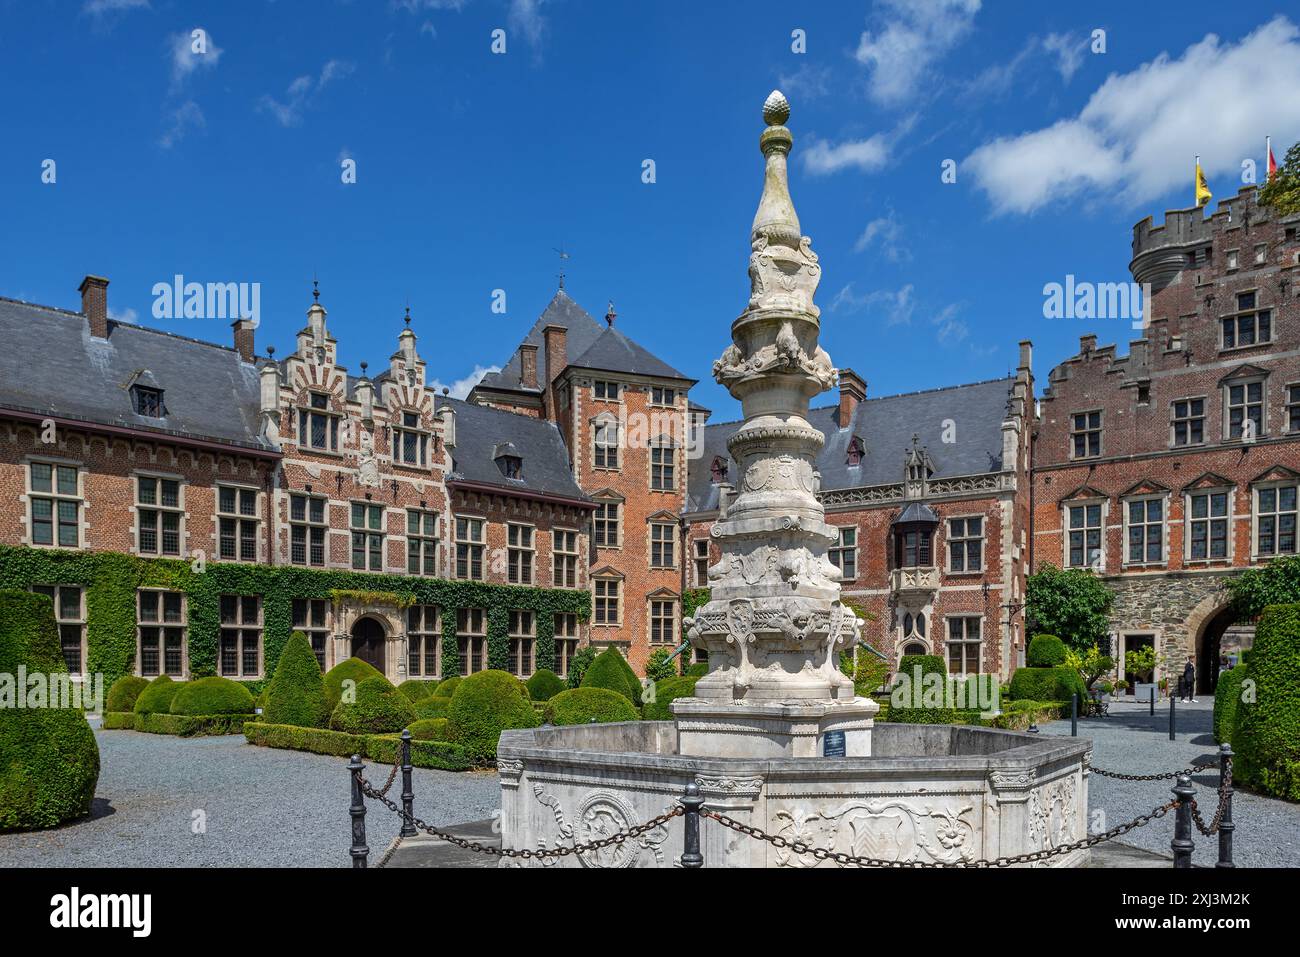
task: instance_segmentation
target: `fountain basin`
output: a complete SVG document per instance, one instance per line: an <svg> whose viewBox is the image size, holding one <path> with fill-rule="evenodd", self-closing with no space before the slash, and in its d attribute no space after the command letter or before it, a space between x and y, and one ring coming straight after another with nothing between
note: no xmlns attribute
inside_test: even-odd
<svg viewBox="0 0 1300 957"><path fill-rule="evenodd" d="M585 843L642 824L674 806L689 781L698 782L708 808L772 834L837 851L891 861L950 862L987 860L1066 845L1086 836L1090 741L958 725L876 724L871 734L871 757L733 758L679 754L675 721L549 727L503 732L498 746L503 847L539 849ZM830 867L839 865L794 853L701 819L701 843L706 867ZM547 861L547 866L628 867L673 867L682 853L683 827L680 818L624 844ZM1080 850L1050 858L1038 866L1082 866L1089 852Z"/></svg>

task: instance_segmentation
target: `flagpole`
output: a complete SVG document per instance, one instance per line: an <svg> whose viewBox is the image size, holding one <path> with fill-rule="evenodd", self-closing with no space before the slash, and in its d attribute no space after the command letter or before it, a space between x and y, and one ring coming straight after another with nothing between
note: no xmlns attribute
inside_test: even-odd
<svg viewBox="0 0 1300 957"><path fill-rule="evenodd" d="M1266 171L1266 184L1271 177L1272 158L1271 147L1271 136L1266 135L1266 155L1265 159Z"/></svg>

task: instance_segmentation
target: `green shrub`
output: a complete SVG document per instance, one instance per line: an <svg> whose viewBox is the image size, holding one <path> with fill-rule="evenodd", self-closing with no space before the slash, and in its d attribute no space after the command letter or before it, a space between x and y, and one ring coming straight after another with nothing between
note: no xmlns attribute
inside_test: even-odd
<svg viewBox="0 0 1300 957"><path fill-rule="evenodd" d="M409 700L413 704L433 694L438 682L430 680L414 679L408 679L398 684L398 688Z"/></svg>
<svg viewBox="0 0 1300 957"><path fill-rule="evenodd" d="M443 741L452 741L448 719L443 718L420 719L412 723L409 729L414 740Z"/></svg>
<svg viewBox="0 0 1300 957"><path fill-rule="evenodd" d="M244 686L230 679L218 676L209 676L181 684L171 702L170 713L180 715L217 715L234 714L243 715L252 714L255 708L254 698Z"/></svg>
<svg viewBox="0 0 1300 957"><path fill-rule="evenodd" d="M148 679L131 675L120 678L112 684L106 696L104 708L105 712L132 712L136 701L139 695L149 684Z"/></svg>
<svg viewBox="0 0 1300 957"><path fill-rule="evenodd" d="M544 702L565 689L566 685L555 673L547 669L539 669L526 682L530 698L535 702Z"/></svg>
<svg viewBox="0 0 1300 957"><path fill-rule="evenodd" d="M245 723L253 719L254 715L236 714L192 715L153 713L132 714L134 730L141 732L186 737L227 735L240 733Z"/></svg>
<svg viewBox="0 0 1300 957"><path fill-rule="evenodd" d="M1042 634L1036 636L1031 640L1026 653L1026 665L1033 668L1049 668L1064 664L1066 660L1067 652L1066 646L1062 640L1054 635Z"/></svg>
<svg viewBox="0 0 1300 957"><path fill-rule="evenodd" d="M352 734L377 734L399 732L415 720L415 714L407 698L381 676L375 675L364 679L357 685L355 702L340 701L330 716L330 729Z"/></svg>
<svg viewBox="0 0 1300 957"><path fill-rule="evenodd" d="M341 757L358 754L379 763L393 764L398 755L398 737L383 735L363 736L334 731L249 721L244 728L244 733L250 744ZM412 764L417 767L456 771L468 770L474 763L469 753L454 743L422 740L412 742L411 751ZM368 773L367 778L377 785L382 782L374 780L376 774Z"/></svg>
<svg viewBox="0 0 1300 957"><path fill-rule="evenodd" d="M28 708L0 707L0 831L51 827L89 813L99 775L100 757L95 735L81 710L69 708ZM30 672L66 674L51 600L46 596L23 591L0 591L0 674L16 675L20 665Z"/></svg>
<svg viewBox="0 0 1300 957"><path fill-rule="evenodd" d="M1300 604L1266 606L1258 621L1247 676L1254 684L1253 701L1239 703L1236 729L1232 741L1237 757L1235 770L1240 770L1246 783L1270 795L1293 801L1300 800Z"/></svg>
<svg viewBox="0 0 1300 957"><path fill-rule="evenodd" d="M579 688L567 690L555 696L547 703L546 718L550 723L557 725L591 724L593 717L597 723L635 721L639 717L635 708L624 694L602 688L584 686Z"/></svg>
<svg viewBox="0 0 1300 957"><path fill-rule="evenodd" d="M672 720L672 714L669 707L672 701L680 697L689 697L693 695L695 686L699 678L682 676L680 677L670 677L656 682L654 689L654 700L646 702L643 709L645 720Z"/></svg>
<svg viewBox="0 0 1300 957"><path fill-rule="evenodd" d="M430 695L415 703L413 709L417 720L424 719L443 718L447 717L451 697L445 697Z"/></svg>
<svg viewBox="0 0 1300 957"><path fill-rule="evenodd" d="M1044 723L1060 718L1063 713L1061 702L1047 701L1016 700L1006 703L1002 713L992 718L987 724L992 727L1007 730L1017 730L1022 731L1034 724ZM1068 714L1068 704L1063 712Z"/></svg>
<svg viewBox="0 0 1300 957"><path fill-rule="evenodd" d="M442 698L450 699L463 679L459 676L453 676L443 680L437 684L433 692L434 696Z"/></svg>
<svg viewBox="0 0 1300 957"><path fill-rule="evenodd" d="M673 650L666 648L658 648L650 653L646 666L646 678L653 682L657 682L668 678L677 677L679 673L677 659L673 657Z"/></svg>
<svg viewBox="0 0 1300 957"><path fill-rule="evenodd" d="M1065 666L1059 666L1052 668L1019 668L1013 673L1008 692L1011 700L1052 701L1069 701L1072 693L1079 693L1081 702L1087 699L1086 689L1078 672Z"/></svg>
<svg viewBox="0 0 1300 957"><path fill-rule="evenodd" d="M323 684L327 707L332 714L340 702L343 693L344 683L349 680L355 683L353 688L358 689L361 682L368 678L383 677L381 673L368 663L354 657L337 664L324 675Z"/></svg>
<svg viewBox="0 0 1300 957"><path fill-rule="evenodd" d="M467 770L477 765L473 755L458 743L445 741L413 740L411 744L411 764L416 767L453 771ZM373 735L363 739L365 747L364 754L377 764L392 765L398 760L400 739L392 735ZM381 769L385 774L388 768Z"/></svg>
<svg viewBox="0 0 1300 957"><path fill-rule="evenodd" d="M175 681L167 675L161 675L151 681L138 695L133 709L136 714L159 713L170 713L171 705L173 698L185 683Z"/></svg>
<svg viewBox="0 0 1300 957"><path fill-rule="evenodd" d="M308 727L324 727L328 722L329 714L324 687L324 679L318 661L309 641L301 632L294 632L284 647L274 674L262 695L263 720L275 724L284 724Z"/></svg>
<svg viewBox="0 0 1300 957"><path fill-rule="evenodd" d="M1213 736L1217 743L1231 742L1236 725L1243 683L1248 674L1246 665L1239 665L1220 674L1215 691L1213 717Z"/></svg>
<svg viewBox="0 0 1300 957"><path fill-rule="evenodd" d="M448 718L453 739L479 759L495 759L498 738L503 730L537 727L540 721L522 682L505 671L487 670L467 676L457 685L448 710Z"/></svg>
<svg viewBox="0 0 1300 957"><path fill-rule="evenodd" d="M635 704L640 698L640 687L634 676L628 678L631 670L624 658L615 648L609 647L598 655L584 675L580 688L602 688L622 694Z"/></svg>
<svg viewBox="0 0 1300 957"><path fill-rule="evenodd" d="M708 673L708 661L693 664L686 668L685 672L685 676L690 677L705 677Z"/></svg>
<svg viewBox="0 0 1300 957"><path fill-rule="evenodd" d="M886 719L891 722L925 724L948 724L956 722L956 711L946 700L938 706L926 706L926 689L933 686L933 681L926 678L933 673L944 677L939 687L945 691L948 685L946 663L941 655L905 655L901 657L895 685L896 693L891 695L891 705Z"/></svg>
<svg viewBox="0 0 1300 957"><path fill-rule="evenodd" d="M567 685L571 689L580 687L585 676L587 670L597 657L597 653L594 647L590 645L585 645L579 649L570 661L567 679Z"/></svg>
<svg viewBox="0 0 1300 957"><path fill-rule="evenodd" d="M133 730L136 716L133 711L121 712L106 711L102 717L102 730Z"/></svg>

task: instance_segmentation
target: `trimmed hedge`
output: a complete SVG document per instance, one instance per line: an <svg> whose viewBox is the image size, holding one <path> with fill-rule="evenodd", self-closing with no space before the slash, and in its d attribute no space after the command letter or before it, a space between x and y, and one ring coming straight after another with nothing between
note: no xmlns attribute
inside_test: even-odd
<svg viewBox="0 0 1300 957"><path fill-rule="evenodd" d="M326 700L323 677L318 661L309 641L302 632L294 632L286 644L272 678L262 695L260 704L263 709L263 719L269 723L296 725L306 727L323 727L327 724L330 712Z"/></svg>
<svg viewBox="0 0 1300 957"><path fill-rule="evenodd" d="M416 767L455 771L468 770L476 766L473 754L456 742L423 740L411 742L411 764ZM398 761L400 741L399 736L387 735L375 735L365 739L365 755L376 763L391 765Z"/></svg>
<svg viewBox="0 0 1300 957"><path fill-rule="evenodd" d="M400 683L397 687L408 699L413 704L433 694L438 682L430 680L416 679L407 679Z"/></svg>
<svg viewBox="0 0 1300 957"><path fill-rule="evenodd" d="M1300 604L1268 605L1258 620L1247 675L1255 684L1253 701L1239 703L1236 727L1232 742L1236 755L1234 775L1239 771L1243 781L1264 793L1293 801L1300 800Z"/></svg>
<svg viewBox="0 0 1300 957"><path fill-rule="evenodd" d="M685 672L685 676L690 677L703 677L707 675L709 666L707 662L698 662L686 668Z"/></svg>
<svg viewBox="0 0 1300 957"><path fill-rule="evenodd" d="M546 720L555 725L570 725L591 723L594 717L596 723L635 721L638 717L637 711L624 694L604 688L590 687L581 687L562 692L548 701L546 708Z"/></svg>
<svg viewBox="0 0 1300 957"><path fill-rule="evenodd" d="M409 727L413 740L446 741L452 740L449 724L447 718L432 718L414 721Z"/></svg>
<svg viewBox="0 0 1300 957"><path fill-rule="evenodd" d="M1239 665L1220 674L1215 691L1213 717L1213 735L1216 743L1231 742L1236 727L1243 682L1248 675L1248 668L1244 665Z"/></svg>
<svg viewBox="0 0 1300 957"><path fill-rule="evenodd" d="M221 715L248 715L253 713L256 706L253 697L244 686L227 678L216 676L210 676L183 683L172 698L170 713L176 715L204 716Z"/></svg>
<svg viewBox="0 0 1300 957"><path fill-rule="evenodd" d="M433 696L443 698L450 699L454 693L456 688L463 679L459 676L453 676L443 680L437 684L433 692Z"/></svg>
<svg viewBox="0 0 1300 957"><path fill-rule="evenodd" d="M413 704L413 710L417 720L424 720L447 717L451 701L451 697L442 697L434 695L430 695Z"/></svg>
<svg viewBox="0 0 1300 957"><path fill-rule="evenodd" d="M353 734L378 734L399 732L415 720L415 714L408 699L379 674L364 679L357 685L355 702L341 701L331 714L329 727L333 730Z"/></svg>
<svg viewBox="0 0 1300 957"><path fill-rule="evenodd" d="M340 703L345 682L349 680L354 681L357 691L364 680L375 677L383 678L382 674L370 664L357 658L353 657L337 664L324 675L323 684L327 707L331 715Z"/></svg>
<svg viewBox="0 0 1300 957"><path fill-rule="evenodd" d="M678 697L692 697L698 678L689 676L679 676L659 680L654 687L654 700L646 702L643 707L644 719L649 720L673 720L669 705Z"/></svg>
<svg viewBox="0 0 1300 957"><path fill-rule="evenodd" d="M536 727L541 723L522 681L505 671L487 670L467 676L456 687L447 713L454 740L478 758L495 759L498 740L503 730Z"/></svg>
<svg viewBox="0 0 1300 957"><path fill-rule="evenodd" d="M140 692L136 700L133 710L136 714L159 713L170 713L171 704L173 699L184 683L175 681L167 675L161 675L150 682L147 687Z"/></svg>
<svg viewBox="0 0 1300 957"><path fill-rule="evenodd" d="M926 679L933 673L944 677L941 686L946 691L948 684L946 663L943 657L938 655L903 655L900 660L895 687L905 678L908 685L906 694L896 701L891 697L891 706L883 720L900 723L931 724L950 724L956 722L956 711L945 702L938 707L928 707L924 705L927 685L933 684ZM916 688L917 671L920 667L920 690Z"/></svg>
<svg viewBox="0 0 1300 957"><path fill-rule="evenodd" d="M1073 669L1065 665L1050 668L1019 668L1013 673L1008 692L1011 700L1050 701L1068 701L1073 693L1078 693L1083 703L1088 697L1082 677Z"/></svg>
<svg viewBox="0 0 1300 957"><path fill-rule="evenodd" d="M50 827L89 814L100 771L100 756L95 735L81 710L68 708L26 708L0 707L0 831ZM0 591L0 674L15 675L21 665L31 672L66 674L52 602L47 596L28 592Z"/></svg>
<svg viewBox="0 0 1300 957"><path fill-rule="evenodd" d="M106 696L104 708L106 713L111 712L132 712L136 701L141 692L149 685L149 679L132 675L128 675L120 678L112 684Z"/></svg>
<svg viewBox="0 0 1300 957"><path fill-rule="evenodd" d="M399 742L396 737L354 735L341 732L287 725L276 725L263 722L249 722L244 729L245 736L252 745L294 750L339 757L349 757L353 754L360 754L378 762L394 763ZM467 770L475 765L469 753L453 743L434 741L413 741L411 748L412 764L416 767L455 771Z"/></svg>
<svg viewBox="0 0 1300 957"><path fill-rule="evenodd" d="M199 715L148 713L133 715L133 729L140 732L188 737L239 734L246 724L255 721L255 714L227 714Z"/></svg>
<svg viewBox="0 0 1300 957"><path fill-rule="evenodd" d="M1050 668L1065 664L1067 654L1066 644L1059 638L1053 635L1043 634L1034 637L1029 644L1026 654L1026 663L1029 668Z"/></svg>
<svg viewBox="0 0 1300 957"><path fill-rule="evenodd" d="M530 697L535 702L544 702L565 690L567 686L556 674L548 669L538 669L526 682Z"/></svg>
<svg viewBox="0 0 1300 957"><path fill-rule="evenodd" d="M579 687L586 688L601 688L622 694L635 704L639 704L640 696L640 686L634 675L630 679L631 669L621 654L614 647L609 647L598 655L587 670Z"/></svg>
<svg viewBox="0 0 1300 957"><path fill-rule="evenodd" d="M101 726L103 730L133 730L136 716L132 711L121 712L106 711L102 717L102 722Z"/></svg>
<svg viewBox="0 0 1300 957"><path fill-rule="evenodd" d="M1068 715L1068 703L1064 704L1054 701L1042 701L1016 700L1008 703L1003 712L986 722L987 726L1001 729L1022 731L1033 725L1059 719L1064 711Z"/></svg>

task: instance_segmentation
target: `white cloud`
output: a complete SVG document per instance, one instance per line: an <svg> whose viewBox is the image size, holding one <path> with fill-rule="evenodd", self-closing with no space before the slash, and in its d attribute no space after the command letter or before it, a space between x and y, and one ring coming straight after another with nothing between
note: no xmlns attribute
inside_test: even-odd
<svg viewBox="0 0 1300 957"><path fill-rule="evenodd" d="M867 310L885 312L887 325L909 324L916 305L914 299L914 286L908 283L896 291L886 290L877 290L860 295L853 292L853 283L849 282L837 293L830 306L831 311L836 312L852 313Z"/></svg>
<svg viewBox="0 0 1300 957"><path fill-rule="evenodd" d="M542 44L548 27L547 20L541 15L541 8L545 0L511 0L507 16L507 27L511 32L522 33L529 46L533 49L535 57L539 58Z"/></svg>
<svg viewBox="0 0 1300 957"><path fill-rule="evenodd" d="M1056 56L1057 60L1056 68L1067 85L1082 64L1085 52L1089 46L1089 38L1080 38L1072 34L1062 34L1052 33L1043 39L1042 44L1044 50Z"/></svg>
<svg viewBox="0 0 1300 957"><path fill-rule="evenodd" d="M224 51L215 44L210 33L202 28L197 27L193 30L174 34L169 40L169 56L172 68L172 88L179 88L192 74L201 69L212 69L216 67L221 56ZM197 30L202 30L202 37L197 38L192 35Z"/></svg>
<svg viewBox="0 0 1300 957"><path fill-rule="evenodd" d="M282 126L291 127L301 124L304 111L315 102L315 98L332 82L350 75L356 67L351 62L332 59L324 64L318 77L303 75L296 78L289 84L284 100L278 100L268 95L263 95L258 104L259 111L270 113Z"/></svg>
<svg viewBox="0 0 1300 957"><path fill-rule="evenodd" d="M963 320L956 317L961 307L957 304L950 304L943 309L930 320L932 325L936 328L936 338L940 345L947 346L955 346L968 338L970 330L968 324Z"/></svg>
<svg viewBox="0 0 1300 957"><path fill-rule="evenodd" d="M886 216L874 219L868 223L854 245L854 252L863 252L879 241L884 256L891 262L898 263L911 260L910 250L902 243L902 226L892 209Z"/></svg>
<svg viewBox="0 0 1300 957"><path fill-rule="evenodd" d="M85 14L96 18L100 18L118 13L124 13L134 9L146 8L150 6L149 0L87 0L82 9Z"/></svg>
<svg viewBox="0 0 1300 957"><path fill-rule="evenodd" d="M473 371L465 377L454 381L447 386L440 380L434 379L428 387L440 395L444 387L449 388L451 397L459 399L465 399L472 388L487 374L501 371L501 367L494 365L488 366L476 365Z"/></svg>
<svg viewBox="0 0 1300 957"><path fill-rule="evenodd" d="M108 309L108 317L115 321L127 323L135 323L138 317L137 311L129 307L121 310L117 310L110 306Z"/></svg>
<svg viewBox="0 0 1300 957"><path fill-rule="evenodd" d="M192 100L187 100L171 111L167 118L167 126L159 140L160 145L168 150L185 137L190 130L203 129L206 125L205 117L197 103Z"/></svg>
<svg viewBox="0 0 1300 957"><path fill-rule="evenodd" d="M809 172L815 175L823 175L854 167L865 172L873 172L883 167L888 162L889 152L885 134L877 133L864 140L848 141L833 145L827 141L814 138L801 153L805 166Z"/></svg>
<svg viewBox="0 0 1300 957"><path fill-rule="evenodd" d="M888 0L882 5L888 9L888 16L881 29L862 33L854 57L870 71L868 91L872 99L882 105L895 106L905 102L915 95L922 79L930 70L934 62L949 51L967 35L981 6L980 0Z"/></svg>
<svg viewBox="0 0 1300 957"><path fill-rule="evenodd" d="M805 63L791 73L784 73L779 76L778 85L779 89L794 101L819 99L829 94L831 90L832 70L827 66L818 67Z"/></svg>
<svg viewBox="0 0 1300 957"><path fill-rule="evenodd" d="M1077 117L1064 119L1049 127L995 140L976 149L962 164L988 196L996 213L1030 213L1050 203L1101 194L1129 208L1155 201L1180 186L1186 186L1187 205L1192 205L1192 157L1199 152L1211 186L1220 198L1236 191L1242 158L1256 156L1266 132L1283 141L1300 139L1300 98L1283 91L1300 90L1300 32L1286 17L1277 17L1233 45L1210 33L1176 58L1164 53L1127 74L1112 74L1093 94Z"/></svg>

